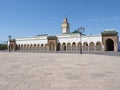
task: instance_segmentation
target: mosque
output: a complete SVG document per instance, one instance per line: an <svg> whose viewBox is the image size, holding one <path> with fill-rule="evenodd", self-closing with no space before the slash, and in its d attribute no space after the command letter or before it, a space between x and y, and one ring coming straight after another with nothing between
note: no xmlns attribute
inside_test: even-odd
<svg viewBox="0 0 120 90"><path fill-rule="evenodd" d="M118 52L120 49L120 43L118 33L117 31L112 29L113 30L106 30L102 32L100 33L102 34L92 35L83 35L81 31L80 33L78 30L73 31L75 32L70 32L70 24L68 22L67 18L65 17L61 26L62 30L62 34L54 35L47 35L49 34L40 35L32 37L21 38L11 39L8 41L8 45L9 51L41 51L54 51L75 52L79 52L80 50L88 52L103 51L113 51Z"/></svg>

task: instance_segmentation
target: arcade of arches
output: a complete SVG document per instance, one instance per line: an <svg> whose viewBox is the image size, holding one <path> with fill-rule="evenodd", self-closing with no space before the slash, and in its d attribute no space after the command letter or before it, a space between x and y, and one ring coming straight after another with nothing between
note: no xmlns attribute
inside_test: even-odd
<svg viewBox="0 0 120 90"><path fill-rule="evenodd" d="M77 43L73 42L74 43L67 42L69 43L62 42L64 43L59 43L56 45L55 43L51 42L48 44L50 45L46 44L23 44L19 45L21 44L17 45L16 46L16 50L31 50L46 51L56 51L54 50L59 51L79 51L80 49L81 43ZM102 50L102 46L101 42L93 43L95 42L89 42L91 43L84 42L82 46L82 50L85 51L101 51ZM56 47L57 45L57 49L55 49Z"/></svg>
<svg viewBox="0 0 120 90"><path fill-rule="evenodd" d="M72 52L80 51L81 48L83 52L84 51L92 51L90 52L95 51L113 51L117 52L118 50L118 32L114 31L105 31L101 33L101 37L102 35L101 39L103 40L99 41L100 40L96 41L90 41L89 43L87 42L80 43L80 42L77 43L73 41L74 42L69 41L71 42L57 42L60 40L56 37L58 36L48 36L47 39L48 42L45 45L44 43L38 44L17 44L15 39L11 40L10 39L9 49L12 50L21 50L21 51L23 50L28 51L32 50L39 51L69 51L67 52L71 51L69 52L74 51Z"/></svg>

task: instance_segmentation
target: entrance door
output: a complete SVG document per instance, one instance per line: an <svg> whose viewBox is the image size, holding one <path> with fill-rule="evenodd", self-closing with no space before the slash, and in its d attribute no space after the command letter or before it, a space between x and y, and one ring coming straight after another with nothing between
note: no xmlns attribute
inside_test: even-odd
<svg viewBox="0 0 120 90"><path fill-rule="evenodd" d="M51 42L50 45L50 51L55 51L55 46L53 42Z"/></svg>
<svg viewBox="0 0 120 90"><path fill-rule="evenodd" d="M114 41L112 39L108 39L107 41L106 39L106 51L114 51Z"/></svg>

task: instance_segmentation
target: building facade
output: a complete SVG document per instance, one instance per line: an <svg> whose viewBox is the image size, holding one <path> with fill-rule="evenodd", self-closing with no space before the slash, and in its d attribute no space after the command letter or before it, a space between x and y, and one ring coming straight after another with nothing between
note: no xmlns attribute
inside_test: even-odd
<svg viewBox="0 0 120 90"><path fill-rule="evenodd" d="M62 34L54 35L50 35L46 34L33 37L20 38L12 39L9 40L8 45L10 51L16 51L14 50L21 51L57 51L74 52L79 52L81 48L82 50L83 51L87 51L85 52L91 51L89 52L100 51L114 51L116 52L120 50L120 43L118 35L118 34L119 33L114 30L107 30L100 33L102 34L94 35L81 35L77 30L73 32L70 32L70 24L68 22L67 18L65 17L61 26L62 30Z"/></svg>

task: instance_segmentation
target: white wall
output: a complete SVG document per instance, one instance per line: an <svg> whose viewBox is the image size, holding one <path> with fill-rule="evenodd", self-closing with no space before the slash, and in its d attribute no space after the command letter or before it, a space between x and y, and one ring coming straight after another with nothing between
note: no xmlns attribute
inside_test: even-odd
<svg viewBox="0 0 120 90"><path fill-rule="evenodd" d="M39 37L40 36L37 37L23 38L16 39L16 43L21 45L22 44L47 44L47 36L41 36ZM65 34L57 35L58 39L58 42L62 44L62 43L66 43L67 45L68 42L71 43L71 46L74 41L77 45L80 41L80 35L76 33L77 34ZM100 35L90 35L88 36L82 36L82 44L85 42L89 43L88 44L88 46L90 42L94 42L95 45L97 42L102 42L102 36Z"/></svg>
<svg viewBox="0 0 120 90"><path fill-rule="evenodd" d="M37 36L39 37L34 37L26 38L22 38L16 39L16 44L46 44L47 42L47 36L39 36L41 37Z"/></svg>
<svg viewBox="0 0 120 90"><path fill-rule="evenodd" d="M76 44L80 42L80 35L78 34L64 34L66 35L62 34L64 35L59 35L58 38L58 42L61 43L66 43L67 45L68 42L72 44L74 41ZM90 42L94 42L95 45L97 42L102 42L102 36L100 35L92 35L90 36L82 36L82 45L85 41L86 42L89 44Z"/></svg>

